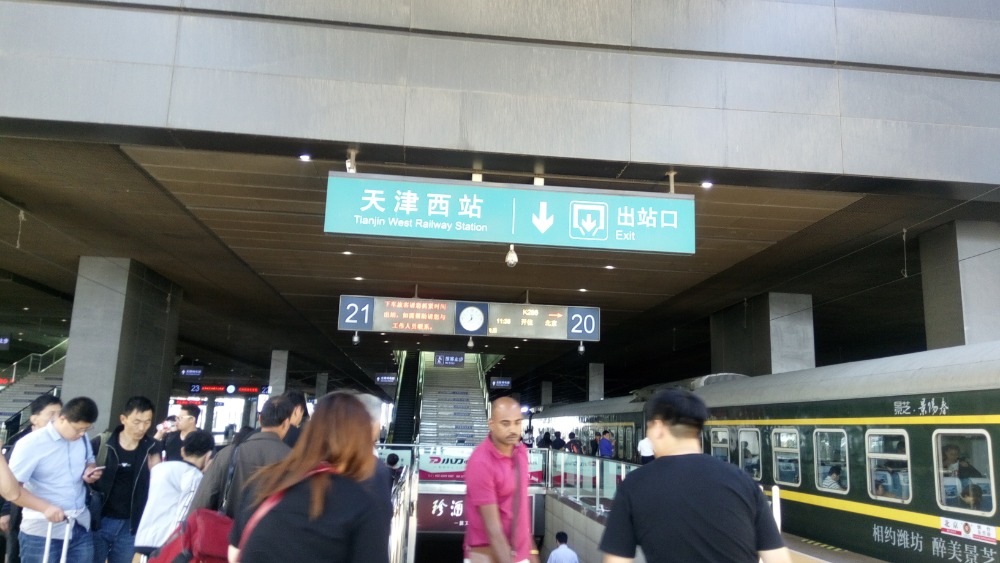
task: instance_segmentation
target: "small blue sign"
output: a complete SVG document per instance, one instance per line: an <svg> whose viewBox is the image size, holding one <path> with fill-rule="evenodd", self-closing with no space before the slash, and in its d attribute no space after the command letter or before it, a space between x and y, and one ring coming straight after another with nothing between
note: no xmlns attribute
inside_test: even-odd
<svg viewBox="0 0 1000 563"><path fill-rule="evenodd" d="M338 324L339 330L371 331L375 312L375 298L363 296L341 296L340 301Z"/></svg>
<svg viewBox="0 0 1000 563"><path fill-rule="evenodd" d="M614 250L693 254L695 250L694 196L572 188L539 188L531 186L440 180L330 172L324 231L345 234L520 244Z"/></svg>

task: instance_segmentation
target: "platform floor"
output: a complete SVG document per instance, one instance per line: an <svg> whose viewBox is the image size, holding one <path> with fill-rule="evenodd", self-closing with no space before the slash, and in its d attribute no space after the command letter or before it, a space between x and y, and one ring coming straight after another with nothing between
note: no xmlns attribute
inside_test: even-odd
<svg viewBox="0 0 1000 563"><path fill-rule="evenodd" d="M838 563L871 563L883 561L877 559L821 544L789 534L783 533L783 537L787 546L792 553L792 562L797 563L815 563L819 562Z"/></svg>

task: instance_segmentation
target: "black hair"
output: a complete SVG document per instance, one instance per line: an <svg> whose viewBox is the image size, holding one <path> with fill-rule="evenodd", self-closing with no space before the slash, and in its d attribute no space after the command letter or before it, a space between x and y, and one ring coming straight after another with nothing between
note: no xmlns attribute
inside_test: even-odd
<svg viewBox="0 0 1000 563"><path fill-rule="evenodd" d="M567 543L568 541L568 537L567 533L563 531L560 531L555 534L555 538L558 543L563 544Z"/></svg>
<svg viewBox="0 0 1000 563"><path fill-rule="evenodd" d="M193 416L196 420L200 417L201 411L200 407L196 405L190 404L186 404L181 406L181 410L186 412L189 416Z"/></svg>
<svg viewBox="0 0 1000 563"><path fill-rule="evenodd" d="M127 416L135 412L154 412L154 405L149 399L143 396L133 396L127 400L121 412L122 415Z"/></svg>
<svg viewBox="0 0 1000 563"><path fill-rule="evenodd" d="M263 407L260 413L260 426L268 428L280 426L284 422L290 418L293 408L291 402L282 395L270 397Z"/></svg>
<svg viewBox="0 0 1000 563"><path fill-rule="evenodd" d="M309 414L305 395L302 391L295 389L289 389L283 395L291 404L294 411L294 407L301 407L303 410L303 418L308 418Z"/></svg>
<svg viewBox="0 0 1000 563"><path fill-rule="evenodd" d="M189 456L198 457L203 455L213 450L215 446L214 438L211 433L204 430L197 429L188 434L182 442L182 451Z"/></svg>
<svg viewBox="0 0 1000 563"><path fill-rule="evenodd" d="M386 464L390 467L394 467L399 461L398 455L394 453L390 453L386 459Z"/></svg>
<svg viewBox="0 0 1000 563"><path fill-rule="evenodd" d="M700 431L709 416L707 408L700 398L686 390L672 388L657 392L647 402L645 408L645 419L650 420L660 420L671 426L678 425L688 426Z"/></svg>
<svg viewBox="0 0 1000 563"><path fill-rule="evenodd" d="M93 400L88 397L76 397L65 404L60 415L71 423L77 423L82 422L92 424L97 420L99 413L97 405Z"/></svg>
<svg viewBox="0 0 1000 563"><path fill-rule="evenodd" d="M36 415L42 412L46 408L54 404L62 406L62 400L51 394L46 394L38 397L31 402L29 406L31 415Z"/></svg>
<svg viewBox="0 0 1000 563"><path fill-rule="evenodd" d="M829 475L841 475L842 473L842 469L840 465L835 465L831 466L828 472Z"/></svg>

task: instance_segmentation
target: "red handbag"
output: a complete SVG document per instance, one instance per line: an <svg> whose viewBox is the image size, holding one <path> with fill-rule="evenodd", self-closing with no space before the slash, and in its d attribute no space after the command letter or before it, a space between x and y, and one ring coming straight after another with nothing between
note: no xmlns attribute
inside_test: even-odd
<svg viewBox="0 0 1000 563"><path fill-rule="evenodd" d="M233 524L232 519L216 511L208 509L196 509L185 521L181 522L162 547L156 550L149 556L148 563L228 563L229 534Z"/></svg>

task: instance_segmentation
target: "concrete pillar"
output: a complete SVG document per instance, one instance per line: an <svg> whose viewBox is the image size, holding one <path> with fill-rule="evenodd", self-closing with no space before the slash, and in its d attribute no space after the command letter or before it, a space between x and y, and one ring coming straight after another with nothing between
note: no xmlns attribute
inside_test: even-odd
<svg viewBox="0 0 1000 563"><path fill-rule="evenodd" d="M79 396L88 396L96 401L100 414L93 428L101 430L117 424L119 411L130 396L139 395L147 396L155 405L157 421L165 416L174 374L179 312L183 293L180 287L136 261L125 258L81 257L78 272L63 383L63 401Z"/></svg>
<svg viewBox="0 0 1000 563"><path fill-rule="evenodd" d="M1000 222L959 221L948 224L923 234L920 238L920 256L927 348L934 349L997 340L1000 333L1000 251Z"/></svg>
<svg viewBox="0 0 1000 563"><path fill-rule="evenodd" d="M244 403L244 409L241 418L241 428L245 426L257 427L256 406L256 401L249 398L247 398Z"/></svg>
<svg viewBox="0 0 1000 563"><path fill-rule="evenodd" d="M269 383L271 395L279 395L285 392L287 381L288 357L289 352L286 350L272 350L270 372Z"/></svg>
<svg viewBox="0 0 1000 563"><path fill-rule="evenodd" d="M543 381L541 384L541 399L540 403L543 405L547 405L552 404L552 381Z"/></svg>
<svg viewBox="0 0 1000 563"><path fill-rule="evenodd" d="M588 401L604 400L604 363L590 363L588 367Z"/></svg>
<svg viewBox="0 0 1000 563"><path fill-rule="evenodd" d="M713 314L710 320L711 329L712 373L730 372L752 375L759 375L815 368L815 350L811 295L776 293L767 293L755 297Z"/></svg>
<svg viewBox="0 0 1000 563"><path fill-rule="evenodd" d="M214 427L214 414L215 404L217 397L215 396L208 396L206 400L204 413L203 416L203 429L209 432L212 432Z"/></svg>
<svg viewBox="0 0 1000 563"><path fill-rule="evenodd" d="M319 373L316 378L315 395L317 399L327 394L328 393L329 377L329 373Z"/></svg>

